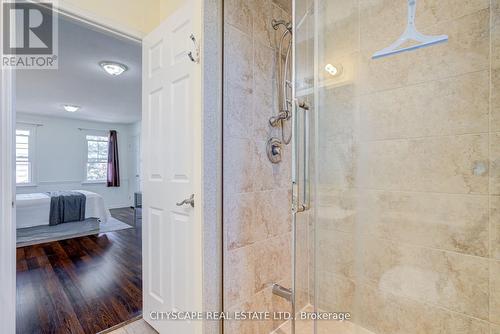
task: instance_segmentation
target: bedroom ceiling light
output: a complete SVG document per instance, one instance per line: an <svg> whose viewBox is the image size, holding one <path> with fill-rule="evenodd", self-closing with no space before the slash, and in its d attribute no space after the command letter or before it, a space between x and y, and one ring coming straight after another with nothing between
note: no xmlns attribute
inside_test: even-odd
<svg viewBox="0 0 500 334"><path fill-rule="evenodd" d="M64 109L68 112L73 113L79 110L81 107L76 105L72 105L66 104L67 105L63 105Z"/></svg>
<svg viewBox="0 0 500 334"><path fill-rule="evenodd" d="M118 76L122 74L129 69L126 65L120 63L108 61L103 61L98 64L107 72L105 73L107 73L112 76Z"/></svg>

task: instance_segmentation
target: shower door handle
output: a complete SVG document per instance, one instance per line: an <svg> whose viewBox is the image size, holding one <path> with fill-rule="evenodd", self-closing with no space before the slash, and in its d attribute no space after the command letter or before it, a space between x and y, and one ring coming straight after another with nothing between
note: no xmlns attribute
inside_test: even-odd
<svg viewBox="0 0 500 334"><path fill-rule="evenodd" d="M297 201L296 212L302 212L306 211L310 209L311 202L310 197L310 154L309 156L310 148L310 106L306 100L297 100L297 107L303 111L303 159L302 161L303 165L302 176L304 184L301 188L297 183L297 195L298 199ZM297 165L300 166L299 156L297 158ZM297 167L298 174L300 174L299 169L301 168ZM299 198L302 192L302 200ZM296 154L298 155L299 150L298 149Z"/></svg>

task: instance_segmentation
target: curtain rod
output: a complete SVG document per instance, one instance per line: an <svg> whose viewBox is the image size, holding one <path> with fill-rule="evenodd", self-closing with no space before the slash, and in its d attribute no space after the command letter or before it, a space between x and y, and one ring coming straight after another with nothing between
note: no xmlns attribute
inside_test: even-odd
<svg viewBox="0 0 500 334"><path fill-rule="evenodd" d="M37 123L33 123L27 122L18 121L15 123L19 124L30 125L38 127L44 126L44 124Z"/></svg>
<svg viewBox="0 0 500 334"><path fill-rule="evenodd" d="M95 131L108 132L112 130L110 129L101 129L85 128L78 128L78 130L83 131Z"/></svg>

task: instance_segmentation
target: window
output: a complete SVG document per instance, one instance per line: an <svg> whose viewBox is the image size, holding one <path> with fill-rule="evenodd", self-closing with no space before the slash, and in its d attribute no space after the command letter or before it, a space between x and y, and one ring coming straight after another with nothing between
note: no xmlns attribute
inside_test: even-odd
<svg viewBox="0 0 500 334"><path fill-rule="evenodd" d="M86 175L86 181L93 182L97 182L106 181L107 177L108 148L108 136L90 135L86 135L87 152Z"/></svg>
<svg viewBox="0 0 500 334"><path fill-rule="evenodd" d="M21 185L27 185L33 183L33 168L34 146L34 129L28 128L17 128L16 131L16 184Z"/></svg>

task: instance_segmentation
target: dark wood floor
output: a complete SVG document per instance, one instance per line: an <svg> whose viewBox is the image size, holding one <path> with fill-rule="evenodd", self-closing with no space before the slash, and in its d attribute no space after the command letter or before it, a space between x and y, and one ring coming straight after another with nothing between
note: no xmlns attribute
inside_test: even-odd
<svg viewBox="0 0 500 334"><path fill-rule="evenodd" d="M94 334L139 315L142 309L142 269L141 246L141 221L139 218L136 227L132 229L24 247L17 249L17 334L43 333L77 333ZM111 210L112 216L133 225L133 210L128 208Z"/></svg>

